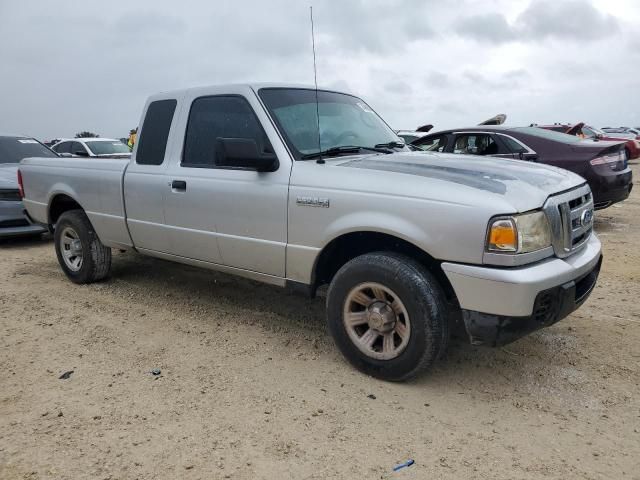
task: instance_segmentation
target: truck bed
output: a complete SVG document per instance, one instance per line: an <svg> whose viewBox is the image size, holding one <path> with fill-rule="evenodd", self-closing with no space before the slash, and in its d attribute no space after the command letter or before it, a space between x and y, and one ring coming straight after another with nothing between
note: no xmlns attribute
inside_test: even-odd
<svg viewBox="0 0 640 480"><path fill-rule="evenodd" d="M124 173L129 163L129 159L71 158L45 158L36 157L24 159L19 167L22 173L25 194L24 203L33 219L44 224L52 223L48 215L48 205L65 195L75 200L85 211L102 242L107 246L118 248L128 248L133 245L127 229L123 191L123 183Z"/></svg>

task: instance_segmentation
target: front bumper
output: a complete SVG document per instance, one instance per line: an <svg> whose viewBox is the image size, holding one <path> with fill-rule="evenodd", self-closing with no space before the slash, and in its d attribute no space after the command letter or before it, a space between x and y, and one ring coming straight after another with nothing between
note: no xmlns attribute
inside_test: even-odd
<svg viewBox="0 0 640 480"><path fill-rule="evenodd" d="M563 319L585 302L595 286L601 266L602 256L600 256L597 264L591 271L581 277L561 285L540 292L536 297L532 314L524 317L515 317L495 315L468 310L462 310L462 315L470 341L474 345L498 346L507 344L534 331L554 324Z"/></svg>
<svg viewBox="0 0 640 480"><path fill-rule="evenodd" d="M22 202L18 201L0 201L0 238L3 238L32 235L45 233L47 229L41 225L33 224L25 213Z"/></svg>
<svg viewBox="0 0 640 480"><path fill-rule="evenodd" d="M483 266L457 264L445 262L441 265L456 294L460 306L464 309L505 316L528 316L532 314L535 300L540 292L580 278L592 270L600 260L601 252L601 243L594 233L581 250L564 259L553 257L525 266L510 268L499 268Z"/></svg>

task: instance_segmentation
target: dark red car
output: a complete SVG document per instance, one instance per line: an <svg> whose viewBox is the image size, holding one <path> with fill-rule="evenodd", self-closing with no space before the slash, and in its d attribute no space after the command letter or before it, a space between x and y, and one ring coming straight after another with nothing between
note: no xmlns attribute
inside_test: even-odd
<svg viewBox="0 0 640 480"><path fill-rule="evenodd" d="M635 159L640 157L640 143L636 140L626 137L618 136L614 133L608 133L594 127L586 125L583 121L575 125L571 125L558 123L551 125L535 125L542 128L559 132L595 140L614 141L625 142L625 147L628 159Z"/></svg>
<svg viewBox="0 0 640 480"><path fill-rule="evenodd" d="M476 155L487 155L518 160L532 161L559 167L581 175L590 186L594 199L594 208L601 209L627 198L632 188L632 173L627 161L624 142L617 142L585 140L569 135L535 127L482 126L449 130L429 134L416 139L410 143L412 147L433 152L443 152Z"/></svg>

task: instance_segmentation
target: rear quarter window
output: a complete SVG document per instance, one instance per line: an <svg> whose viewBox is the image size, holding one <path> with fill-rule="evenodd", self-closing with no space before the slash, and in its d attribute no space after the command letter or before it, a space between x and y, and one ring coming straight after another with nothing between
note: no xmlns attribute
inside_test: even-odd
<svg viewBox="0 0 640 480"><path fill-rule="evenodd" d="M136 158L136 163L150 165L161 165L164 160L169 133L177 103L176 99L168 99L151 102L147 110L139 137Z"/></svg>

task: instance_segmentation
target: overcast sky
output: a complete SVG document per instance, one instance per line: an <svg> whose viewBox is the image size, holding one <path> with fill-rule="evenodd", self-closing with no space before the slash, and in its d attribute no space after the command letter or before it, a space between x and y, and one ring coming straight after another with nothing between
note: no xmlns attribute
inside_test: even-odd
<svg viewBox="0 0 640 480"><path fill-rule="evenodd" d="M412 128L428 122L439 128L473 125L498 113L507 113L509 125L563 121L584 121L599 126L640 125L640 2L636 0L471 0L453 1L311 0L314 7L319 85L353 92L362 97L395 128ZM137 125L146 96L160 91L199 85L259 81L314 83L309 18L309 2L276 0L233 1L183 0L122 1L0 0L0 131L28 134L41 139L70 136L81 130L92 130L103 136L122 137Z"/></svg>

